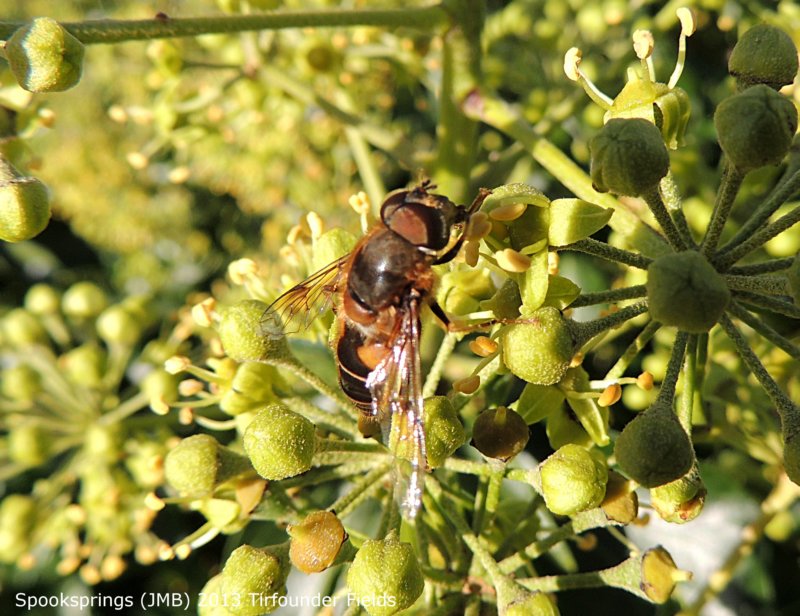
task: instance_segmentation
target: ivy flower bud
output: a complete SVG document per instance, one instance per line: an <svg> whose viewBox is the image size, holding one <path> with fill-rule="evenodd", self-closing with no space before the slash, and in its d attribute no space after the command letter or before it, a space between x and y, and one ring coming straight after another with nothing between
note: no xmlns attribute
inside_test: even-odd
<svg viewBox="0 0 800 616"><path fill-rule="evenodd" d="M512 373L528 382L541 385L549 385L557 383L564 375L570 364L574 351L574 343L568 322L555 307L544 307L537 310L523 322L511 325L504 329L500 338L503 362Z"/></svg>
<svg viewBox="0 0 800 616"><path fill-rule="evenodd" d="M14 308L3 316L0 322L0 331L2 331L4 342L14 347L23 347L28 345L45 343L47 339L47 335L45 330L37 318L27 310L20 308Z"/></svg>
<svg viewBox="0 0 800 616"><path fill-rule="evenodd" d="M631 119L610 119L590 142L591 158L591 176L594 187L601 192L611 191L618 194L630 196L638 196L656 187L669 170L669 155L661 133L655 125L641 118Z"/></svg>
<svg viewBox="0 0 800 616"><path fill-rule="evenodd" d="M390 616L410 607L422 593L424 586L424 578L416 555L411 544L399 541L394 531L381 540L367 540L358 551L349 570L347 577L347 586L362 607L372 616Z"/></svg>
<svg viewBox="0 0 800 616"><path fill-rule="evenodd" d="M487 457L498 459L504 462L508 461L523 450L529 439L529 430L527 425L520 415L515 411L502 406L484 411L477 418L473 427L473 436L472 445Z"/></svg>
<svg viewBox="0 0 800 616"><path fill-rule="evenodd" d="M668 522L680 524L690 521L697 517L702 511L707 491L698 471L694 470L686 475L674 481L650 490L651 504L661 518Z"/></svg>
<svg viewBox="0 0 800 616"><path fill-rule="evenodd" d="M280 404L270 404L258 413L247 427L243 437L244 448L258 474L269 480L279 480L300 474L310 469L316 448L315 426L311 422Z"/></svg>
<svg viewBox="0 0 800 616"><path fill-rule="evenodd" d="M25 177L0 155L0 237L3 241L14 242L30 239L39 234L48 224L51 214L50 202L47 187L39 180L33 177Z"/></svg>
<svg viewBox="0 0 800 616"><path fill-rule="evenodd" d="M5 397L11 400L19 402L32 402L41 389L41 376L36 370L25 364L21 364L4 369L0 374L0 393Z"/></svg>
<svg viewBox="0 0 800 616"><path fill-rule="evenodd" d="M217 326L217 330L225 353L230 357L238 361L257 361L267 357L284 355L288 353L288 346L284 337L270 337L263 331L262 322L267 307L264 303L257 300L243 300L225 309Z"/></svg>
<svg viewBox="0 0 800 616"><path fill-rule="evenodd" d="M184 439L174 448L167 453L164 463L165 480L182 495L200 497L211 494L217 486L251 468L247 459L223 446L212 435L198 434Z"/></svg>
<svg viewBox="0 0 800 616"><path fill-rule="evenodd" d="M260 549L246 544L239 547L230 554L220 575L219 590L221 597L238 597L238 605L231 610L238 616L257 616L275 611L279 606L278 598L286 594L285 584L290 568L287 549L281 546L277 546Z"/></svg>
<svg viewBox="0 0 800 616"><path fill-rule="evenodd" d="M532 615L541 616L559 616L560 613L553 600L546 594L542 592L534 592L530 593L526 593L505 605L505 609L500 611L505 616L528 616Z"/></svg>
<svg viewBox="0 0 800 616"><path fill-rule="evenodd" d="M90 388L100 387L106 373L107 355L103 348L93 342L89 342L70 350L59 358L59 365L63 370L65 374L73 383Z"/></svg>
<svg viewBox="0 0 800 616"><path fill-rule="evenodd" d="M797 50L790 36L779 28L766 24L759 24L745 32L734 47L728 62L729 73L735 78L741 90L761 83L776 90L784 86L792 83L798 70L798 59Z"/></svg>
<svg viewBox="0 0 800 616"><path fill-rule="evenodd" d="M61 299L60 293L50 285L43 283L37 283L30 288L25 295L24 302L25 308L35 315L49 315L57 313L60 309Z"/></svg>
<svg viewBox="0 0 800 616"><path fill-rule="evenodd" d="M23 88L31 92L52 92L63 91L73 87L80 81L84 52L84 45L56 21L47 17L40 17L15 31L6 44L6 54L12 73Z"/></svg>
<svg viewBox="0 0 800 616"><path fill-rule="evenodd" d="M4 497L0 505L0 563L14 563L28 548L30 533L35 523L39 507L34 499L27 495L17 494L12 494Z"/></svg>
<svg viewBox="0 0 800 616"><path fill-rule="evenodd" d="M643 486L651 488L664 485L685 475L691 468L694 461L694 451L690 440L668 402L656 401L653 405L641 413L625 427L615 443L614 452L619 467L626 475Z"/></svg>
<svg viewBox="0 0 800 616"><path fill-rule="evenodd" d="M710 330L722 315L730 300L730 292L723 277L715 270L703 255L695 250L663 255L651 263L647 270L648 276L646 286L649 310L653 319L669 326L674 326L683 331L694 333L704 333Z"/></svg>
<svg viewBox="0 0 800 616"><path fill-rule="evenodd" d="M426 437L426 451L428 464L432 469L441 466L465 441L466 437L464 429L450 400L444 396L435 396L425 400L423 418Z"/></svg>
<svg viewBox="0 0 800 616"><path fill-rule="evenodd" d="M97 331L101 339L108 343L119 344L125 346L133 346L138 342L142 332L142 325L140 321L137 317L124 307L120 305L113 305L103 311L98 317L96 324Z"/></svg>
<svg viewBox="0 0 800 616"><path fill-rule="evenodd" d="M341 522L335 514L329 511L318 511L308 515L300 524L288 526L287 531L291 538L289 552L290 560L295 567L306 574L321 572L333 564L343 545L347 539L347 535Z"/></svg>
<svg viewBox="0 0 800 616"><path fill-rule="evenodd" d="M104 310L108 304L108 299L104 291L94 283L86 281L82 281L72 285L67 289L62 297L62 310L68 316L81 319L88 318L94 318Z"/></svg>
<svg viewBox="0 0 800 616"><path fill-rule="evenodd" d="M608 480L608 469L605 461L598 453L575 444L566 444L540 464L542 492L547 508L556 515L570 515L596 507L602 502L606 492L606 484Z"/></svg>
<svg viewBox="0 0 800 616"><path fill-rule="evenodd" d="M778 164L788 152L798 125L797 109L791 101L766 85L756 85L723 100L718 106L714 115L714 122L720 146L730 162L742 173L768 165Z"/></svg>

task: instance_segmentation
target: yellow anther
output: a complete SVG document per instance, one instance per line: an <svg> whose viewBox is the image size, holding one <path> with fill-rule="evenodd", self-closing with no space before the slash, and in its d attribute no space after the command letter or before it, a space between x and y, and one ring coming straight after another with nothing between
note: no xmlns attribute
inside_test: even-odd
<svg viewBox="0 0 800 616"><path fill-rule="evenodd" d="M511 248L508 248L495 253L495 259L499 267L508 272L515 273L521 273L526 271L530 268L531 262L531 258Z"/></svg>
<svg viewBox="0 0 800 616"><path fill-rule="evenodd" d="M467 395L474 393L480 387L480 377L476 375L474 375L458 380L453 383L453 389L457 392Z"/></svg>
<svg viewBox="0 0 800 616"><path fill-rule="evenodd" d="M622 392L621 386L617 383L614 383L607 386L598 399L597 404L602 407L608 407L614 404L620 400Z"/></svg>
<svg viewBox="0 0 800 616"><path fill-rule="evenodd" d="M527 210L527 204L521 203L510 203L499 206L489 212L489 217L496 221L507 222L512 221L520 217Z"/></svg>
<svg viewBox="0 0 800 616"><path fill-rule="evenodd" d="M479 336L469 343L469 347L472 352L481 357L487 357L497 352L498 348L498 343L487 336Z"/></svg>

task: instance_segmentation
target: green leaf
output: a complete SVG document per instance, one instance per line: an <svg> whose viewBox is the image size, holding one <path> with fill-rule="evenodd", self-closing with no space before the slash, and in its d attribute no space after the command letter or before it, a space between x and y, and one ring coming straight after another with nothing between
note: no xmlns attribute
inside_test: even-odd
<svg viewBox="0 0 800 616"><path fill-rule="evenodd" d="M571 304L580 293L581 289L573 282L567 278L557 275L549 276L549 281L547 293L543 305L556 307L557 309L562 310Z"/></svg>
<svg viewBox="0 0 800 616"><path fill-rule="evenodd" d="M551 414L559 410L564 402L565 396L561 389L554 385L546 386L528 383L523 390L517 402L515 409L528 425L538 422Z"/></svg>
<svg viewBox="0 0 800 616"><path fill-rule="evenodd" d="M546 433L551 447L556 450L565 445L571 443L581 445L587 447L591 446L592 442L582 425L577 421L572 413L562 406L562 407L553 412L548 415L546 425Z"/></svg>
<svg viewBox="0 0 800 616"><path fill-rule="evenodd" d="M570 198L568 199L558 199L552 202L550 210L549 245L554 246L564 246L588 237L606 225L614 211L580 199Z"/></svg>
<svg viewBox="0 0 800 616"><path fill-rule="evenodd" d="M568 404L594 443L599 446L604 446L610 444L610 438L608 432L608 409L599 407L594 398L589 399L585 398L573 397L567 395L566 399Z"/></svg>

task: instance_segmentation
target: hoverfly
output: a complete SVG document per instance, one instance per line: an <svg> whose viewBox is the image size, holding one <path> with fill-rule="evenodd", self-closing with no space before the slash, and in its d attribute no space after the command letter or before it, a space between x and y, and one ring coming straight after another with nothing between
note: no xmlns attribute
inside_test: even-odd
<svg viewBox="0 0 800 616"><path fill-rule="evenodd" d="M426 303L446 327L450 321L432 297L436 279L432 266L453 260L464 243L466 224L492 191L482 189L469 207L456 205L446 197L428 191L435 188L428 180L411 189L401 189L388 194L380 209L380 219L349 254L335 261L285 292L268 307L261 323L268 335L280 336L298 327L307 327L311 319L329 307L335 311L337 332L333 345L341 388L361 412L359 428L366 437L383 432L384 442L392 447L398 463L404 466L402 478L406 485L399 489L401 509L405 518L414 519L421 503L424 474L427 465L423 413L422 387L419 350L421 309Z"/></svg>

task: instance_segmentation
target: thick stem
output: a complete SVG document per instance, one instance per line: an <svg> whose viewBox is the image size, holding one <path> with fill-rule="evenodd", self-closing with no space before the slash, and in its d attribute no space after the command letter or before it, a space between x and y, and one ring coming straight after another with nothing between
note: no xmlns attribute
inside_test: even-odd
<svg viewBox="0 0 800 616"><path fill-rule="evenodd" d="M701 249L704 256L711 257L715 252L724 226L744 178L744 174L726 161L724 167L721 182L708 228L705 236L701 244Z"/></svg>
<svg viewBox="0 0 800 616"><path fill-rule="evenodd" d="M790 268L794 261L794 257L786 257L788 258L776 259L739 266L735 266L728 269L728 273L732 275L739 275L743 276L754 275L783 271Z"/></svg>
<svg viewBox="0 0 800 616"><path fill-rule="evenodd" d="M655 218L665 235L671 246L677 251L683 251L688 247L678 230L665 205L660 192L658 186L654 186L653 188L642 195Z"/></svg>
<svg viewBox="0 0 800 616"><path fill-rule="evenodd" d="M572 308L594 305L604 303L615 303L620 301L644 297L647 293L644 285L636 285L628 287L601 292L581 294L568 306Z"/></svg>
<svg viewBox="0 0 800 616"><path fill-rule="evenodd" d="M767 242L789 228L800 222L800 206L796 206L791 211L753 235L748 239L723 256L713 259L719 270L725 271L738 260L762 246Z"/></svg>
<svg viewBox="0 0 800 616"><path fill-rule="evenodd" d="M676 336L664 379L658 394L658 401L665 404L672 406L671 402L675 396L676 387L684 360L689 335L685 332L679 331Z"/></svg>
<svg viewBox="0 0 800 616"><path fill-rule="evenodd" d="M758 294L745 291L733 291L733 297L746 304L757 306L768 310L775 313L791 317L796 319L800 319L800 308L791 302L775 297Z"/></svg>
<svg viewBox="0 0 800 616"><path fill-rule="evenodd" d="M682 202L673 174L670 171L662 180L660 184L661 194L667 209L676 226L681 237L686 245L692 249L696 249L697 246L684 214Z"/></svg>
<svg viewBox="0 0 800 616"><path fill-rule="evenodd" d="M566 250L580 252L641 269L647 269L653 260L636 253L617 248L591 238L587 238L557 249L560 251Z"/></svg>
<svg viewBox="0 0 800 616"><path fill-rule="evenodd" d="M694 403L695 397L698 391L697 384L697 359L698 339L698 335L689 335L683 371L683 387L677 412L678 418L682 426L690 437L692 433L692 422Z"/></svg>
<svg viewBox="0 0 800 616"><path fill-rule="evenodd" d="M458 335L451 333L447 333L444 338L440 346L435 359L430 369L426 378L422 393L424 399L433 396L436 392L445 364L454 350L459 337Z"/></svg>
<svg viewBox="0 0 800 616"><path fill-rule="evenodd" d="M607 330L620 325L631 319L636 317L646 312L647 308L646 302L641 302L627 307L601 318L595 320L583 322L573 322L573 337L576 343L576 348L580 348L591 339Z"/></svg>
<svg viewBox="0 0 800 616"><path fill-rule="evenodd" d="M795 359L800 359L800 348L791 341L783 336L759 318L749 312L737 302L735 300L727 307L731 314L745 323L779 348L783 350Z"/></svg>
<svg viewBox="0 0 800 616"><path fill-rule="evenodd" d="M158 18L139 20L90 20L83 22L62 23L63 27L84 44L106 44L137 40L144 40L263 30L294 28L360 26L403 27L421 29L427 31L436 30L447 23L447 14L441 6L407 7L395 9L375 9L284 11L243 15L219 15L207 17L183 18ZM0 39L6 39L24 23L0 21Z"/></svg>
<svg viewBox="0 0 800 616"><path fill-rule="evenodd" d="M739 275L725 274L724 276L727 286L732 290L748 291L752 293L774 295L789 295L790 291L787 276L769 276L765 275L757 276L743 276Z"/></svg>

